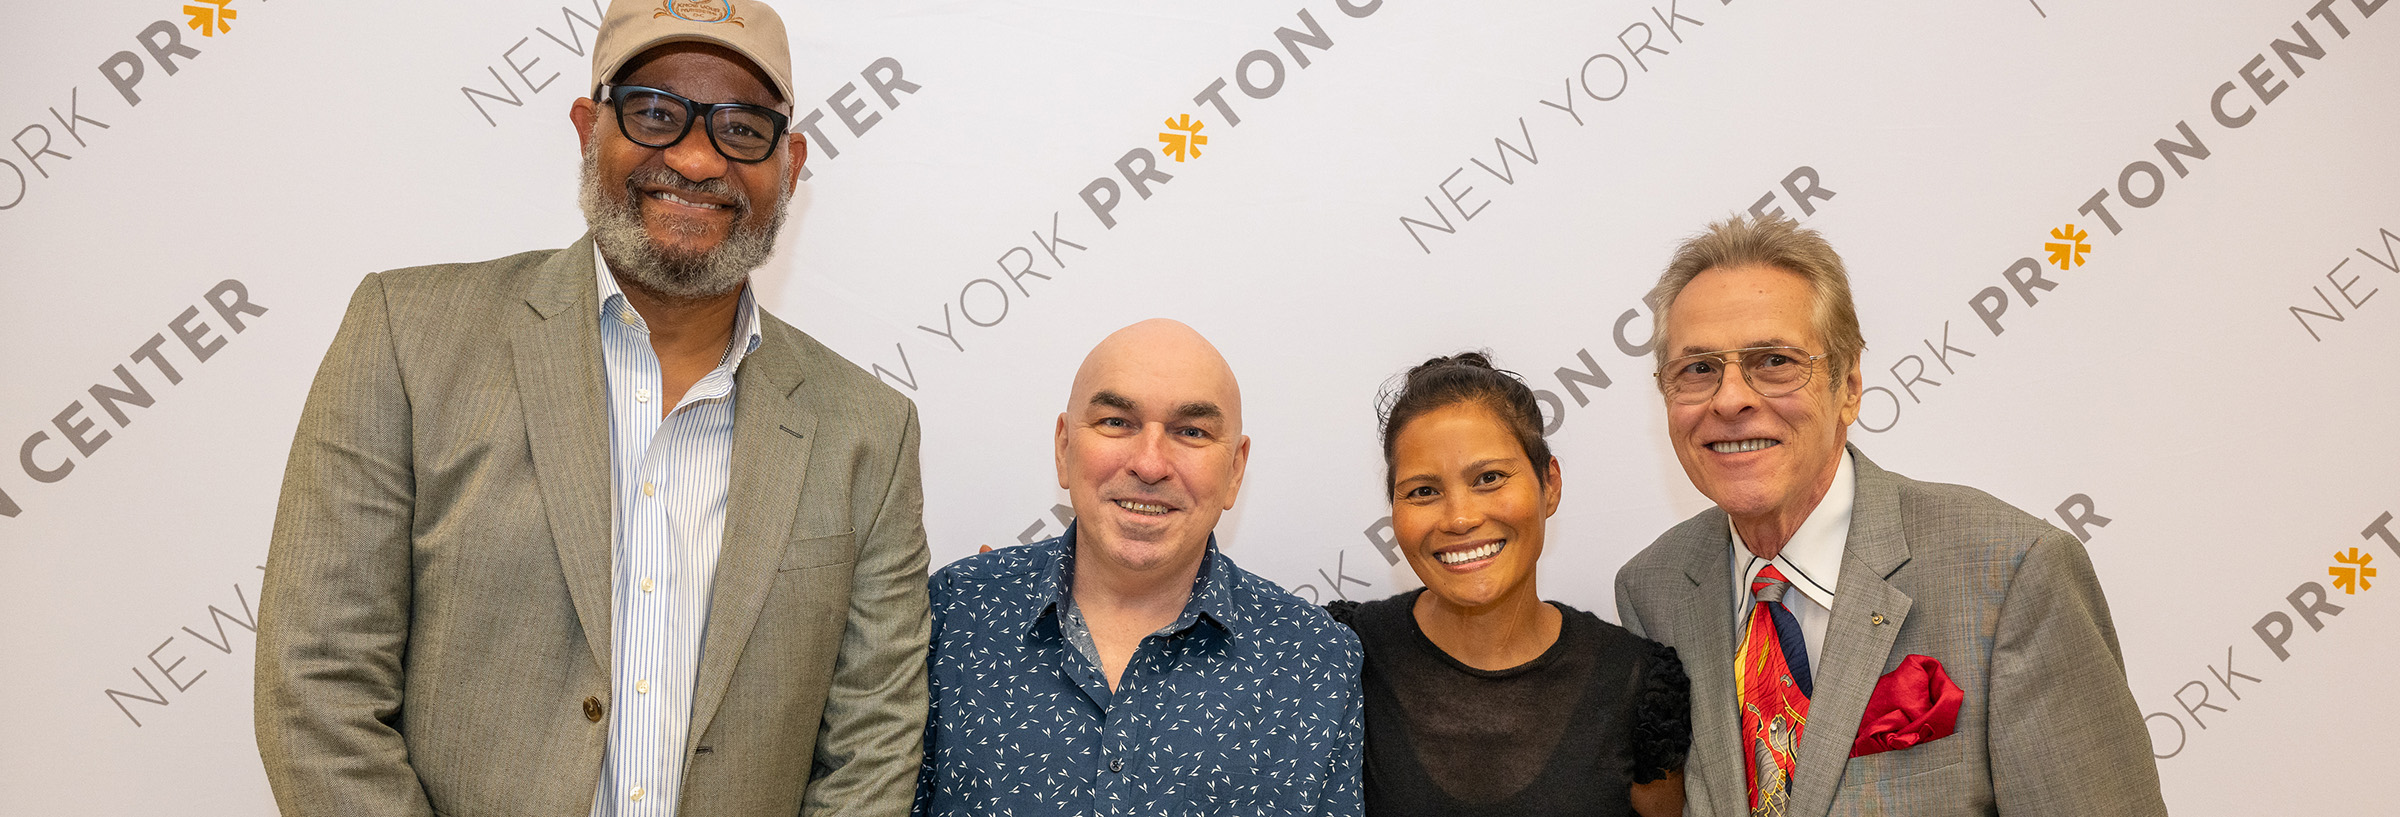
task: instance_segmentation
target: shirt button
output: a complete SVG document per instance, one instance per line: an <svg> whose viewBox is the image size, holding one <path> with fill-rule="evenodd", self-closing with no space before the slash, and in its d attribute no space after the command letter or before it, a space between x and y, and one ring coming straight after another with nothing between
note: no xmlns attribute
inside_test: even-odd
<svg viewBox="0 0 2400 817"><path fill-rule="evenodd" d="M638 388L635 396L638 403L646 403L650 395L648 388Z"/></svg>
<svg viewBox="0 0 2400 817"><path fill-rule="evenodd" d="M649 593L653 591L654 583L651 578L645 577L640 581L640 588L642 592Z"/></svg>
<svg viewBox="0 0 2400 817"><path fill-rule="evenodd" d="M656 491L654 483L646 481L642 484L643 494L647 497L654 496Z"/></svg>
<svg viewBox="0 0 2400 817"><path fill-rule="evenodd" d="M649 690L649 685L646 679L642 679L636 681L635 688L637 693L646 694Z"/></svg>
<svg viewBox="0 0 2400 817"><path fill-rule="evenodd" d="M1114 774L1122 771L1123 763L1121 758L1112 758L1109 762L1109 770Z"/></svg>
<svg viewBox="0 0 2400 817"><path fill-rule="evenodd" d="M629 796L630 800L637 802L641 800L644 794L643 787L636 785L630 791Z"/></svg>
<svg viewBox="0 0 2400 817"><path fill-rule="evenodd" d="M621 322L629 326L637 325L637 318L635 312L629 309L619 311L619 317Z"/></svg>

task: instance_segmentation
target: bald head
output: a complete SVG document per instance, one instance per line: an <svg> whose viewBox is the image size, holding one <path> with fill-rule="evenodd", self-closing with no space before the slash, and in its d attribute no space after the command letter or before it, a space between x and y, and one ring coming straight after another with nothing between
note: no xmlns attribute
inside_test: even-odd
<svg viewBox="0 0 2400 817"><path fill-rule="evenodd" d="M1239 435L1241 428L1241 402L1238 384L1227 362L1213 344L1189 326L1175 320L1156 317L1127 326L1106 337L1087 355L1074 378L1067 410L1072 415L1094 400L1119 401L1132 399L1124 389L1132 380L1180 384L1176 391L1196 398L1191 403L1171 407L1179 412L1209 412L1222 417L1230 434Z"/></svg>
<svg viewBox="0 0 2400 817"><path fill-rule="evenodd" d="M1091 565L1099 575L1188 575L1205 555L1208 538L1221 514L1232 507L1245 471L1249 440L1242 433L1240 393L1232 371L1216 348L1189 326L1170 320L1153 318L1109 334L1083 361L1056 429L1056 463L1061 487L1068 490L1077 516L1079 565ZM1078 583L1084 581L1085 568L1078 567Z"/></svg>

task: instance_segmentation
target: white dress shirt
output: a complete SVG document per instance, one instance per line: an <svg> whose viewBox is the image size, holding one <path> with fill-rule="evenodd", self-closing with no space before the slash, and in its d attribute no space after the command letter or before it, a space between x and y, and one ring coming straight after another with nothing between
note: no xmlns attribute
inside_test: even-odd
<svg viewBox="0 0 2400 817"><path fill-rule="evenodd" d="M1734 636L1737 652L1756 602L1749 592L1751 581L1771 563L1790 581L1782 601L1794 617L1803 634L1810 675L1820 677L1821 654L1831 616L1855 500L1856 480L1851 454L1844 450L1827 493L1773 560L1760 559L1746 548L1739 533L1728 522L1734 581Z"/></svg>
<svg viewBox="0 0 2400 817"><path fill-rule="evenodd" d="M718 366L695 383L662 420L662 375L645 320L627 300L595 248L605 391L609 416L612 498L612 685L606 750L592 817L672 817L676 814L687 751L693 695L723 535L731 465L736 372L743 358L761 343L754 295L744 286L732 339Z"/></svg>

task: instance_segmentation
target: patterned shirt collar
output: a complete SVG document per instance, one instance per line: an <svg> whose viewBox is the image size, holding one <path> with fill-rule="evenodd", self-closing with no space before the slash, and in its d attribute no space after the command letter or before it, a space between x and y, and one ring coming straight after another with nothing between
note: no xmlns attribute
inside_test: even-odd
<svg viewBox="0 0 2400 817"><path fill-rule="evenodd" d="M1160 630L1160 635L1181 632L1199 623L1206 623L1229 636L1233 634L1233 622L1237 620L1232 583L1227 580L1230 564L1220 552L1212 531L1209 537L1201 567L1195 578L1183 611L1175 621ZM1077 525L1071 523L1058 540L1058 550L1040 557L1050 563L1037 568L1047 576L1048 599L1022 626L1028 635L1045 619L1060 616L1072 594L1074 562L1078 547Z"/></svg>
<svg viewBox="0 0 2400 817"><path fill-rule="evenodd" d="M598 294L601 305L598 316L603 322L614 320L620 321L645 335L649 332L646 320L627 300L595 242L594 255ZM742 343L729 344L726 354L721 358L719 367L729 372L738 371L741 361L761 345L762 336L754 290L745 279L737 309L733 337L744 339Z"/></svg>
<svg viewBox="0 0 2400 817"><path fill-rule="evenodd" d="M1187 598L1179 632L1145 637L1131 652L1113 688L1104 670L1054 627L1067 622L1062 589L1071 588L1070 535L960 559L928 577L930 632L926 684L931 707L914 813L926 817L1018 815L1207 813L1287 816L1360 814L1359 753L1363 732L1358 676L1362 657L1356 636L1314 605L1245 570L1212 546Z"/></svg>

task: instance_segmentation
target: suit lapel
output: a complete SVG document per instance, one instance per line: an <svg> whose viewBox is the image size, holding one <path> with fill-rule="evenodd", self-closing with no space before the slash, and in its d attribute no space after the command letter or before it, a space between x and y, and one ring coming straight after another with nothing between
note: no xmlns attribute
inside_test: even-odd
<svg viewBox="0 0 2400 817"><path fill-rule="evenodd" d="M558 252L544 264L526 301L540 320L513 329L509 341L536 477L570 596L604 683L611 667L611 610L612 502L609 485L609 441L597 323L596 274L589 237Z"/></svg>
<svg viewBox="0 0 2400 817"><path fill-rule="evenodd" d="M1709 769L1704 791L1720 812L1746 813L1748 805L1736 684L1733 633L1729 524L1721 509L1707 510L1708 521L1694 527L1700 532L1677 543L1687 554L1686 575L1693 589L1683 596L1674 636L1690 682L1693 730L1692 752L1697 755L1689 765Z"/></svg>
<svg viewBox="0 0 2400 817"><path fill-rule="evenodd" d="M1909 551L1901 521L1897 478L1873 464L1853 447L1849 449L1855 470L1856 492L1836 598L1821 655L1825 666L1817 668L1807 724L1800 742L1791 814L1812 815L1829 813L1869 696L1890 659L1892 648L1913 603L1911 598L1887 580L1909 560Z"/></svg>
<svg viewBox="0 0 2400 817"><path fill-rule="evenodd" d="M701 656L686 757L708 731L773 583L798 511L810 449L816 436L816 417L800 408L791 397L805 378L795 345L761 312L762 345L744 359L738 371L730 478L724 532Z"/></svg>

